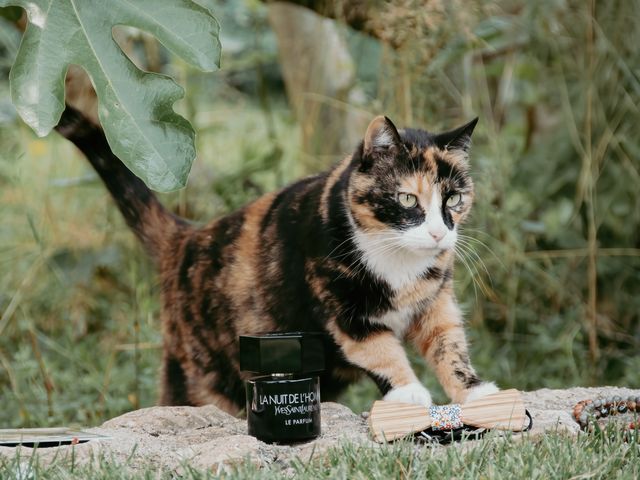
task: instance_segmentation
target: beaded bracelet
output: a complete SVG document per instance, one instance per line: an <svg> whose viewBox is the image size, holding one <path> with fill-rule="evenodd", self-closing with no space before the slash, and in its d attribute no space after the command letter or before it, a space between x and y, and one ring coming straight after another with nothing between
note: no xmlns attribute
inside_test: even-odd
<svg viewBox="0 0 640 480"><path fill-rule="evenodd" d="M619 396L612 396L614 397L600 398L593 400L589 399L578 402L573 409L573 417L583 430L589 430L589 424L601 418L628 413L640 412L640 396L629 396L625 401ZM640 425L631 422L627 428L634 429L640 428Z"/></svg>

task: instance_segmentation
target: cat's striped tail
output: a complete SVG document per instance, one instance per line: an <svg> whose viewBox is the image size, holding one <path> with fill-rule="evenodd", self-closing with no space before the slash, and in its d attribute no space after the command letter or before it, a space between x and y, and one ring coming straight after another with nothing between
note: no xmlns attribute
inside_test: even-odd
<svg viewBox="0 0 640 480"><path fill-rule="evenodd" d="M161 255L163 250L174 234L188 225L185 221L165 209L151 190L136 176L112 152L102 129L94 125L78 111L67 105L55 130L73 143L82 151L99 175L114 199L126 222L142 243L147 252L157 261Z"/></svg>

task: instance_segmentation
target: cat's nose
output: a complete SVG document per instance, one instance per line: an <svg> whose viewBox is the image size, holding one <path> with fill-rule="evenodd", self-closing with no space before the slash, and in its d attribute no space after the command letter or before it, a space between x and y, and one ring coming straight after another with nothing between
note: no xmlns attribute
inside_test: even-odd
<svg viewBox="0 0 640 480"><path fill-rule="evenodd" d="M445 236L446 232L442 230L430 230L429 233L433 239L437 242L438 242Z"/></svg>

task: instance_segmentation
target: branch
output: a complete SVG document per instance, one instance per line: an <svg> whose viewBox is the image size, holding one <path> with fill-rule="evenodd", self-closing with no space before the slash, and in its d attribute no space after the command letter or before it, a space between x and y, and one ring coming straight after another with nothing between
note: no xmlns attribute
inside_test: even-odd
<svg viewBox="0 0 640 480"><path fill-rule="evenodd" d="M266 3L290 3L307 8L323 16L341 21L352 28L389 43L395 48L397 47L385 28L382 19L384 13L388 7L388 3L381 0L352 0L348 1L340 0L287 0L284 2L280 2L272 0L262 0Z"/></svg>

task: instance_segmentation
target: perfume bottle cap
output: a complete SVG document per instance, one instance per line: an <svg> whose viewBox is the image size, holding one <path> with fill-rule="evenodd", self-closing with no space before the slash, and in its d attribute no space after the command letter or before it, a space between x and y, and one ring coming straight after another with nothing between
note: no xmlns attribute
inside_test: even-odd
<svg viewBox="0 0 640 480"><path fill-rule="evenodd" d="M324 344L325 334L317 332L278 332L262 334L240 336L240 366L241 370L262 374L287 373L293 374L319 372L324 369Z"/></svg>

